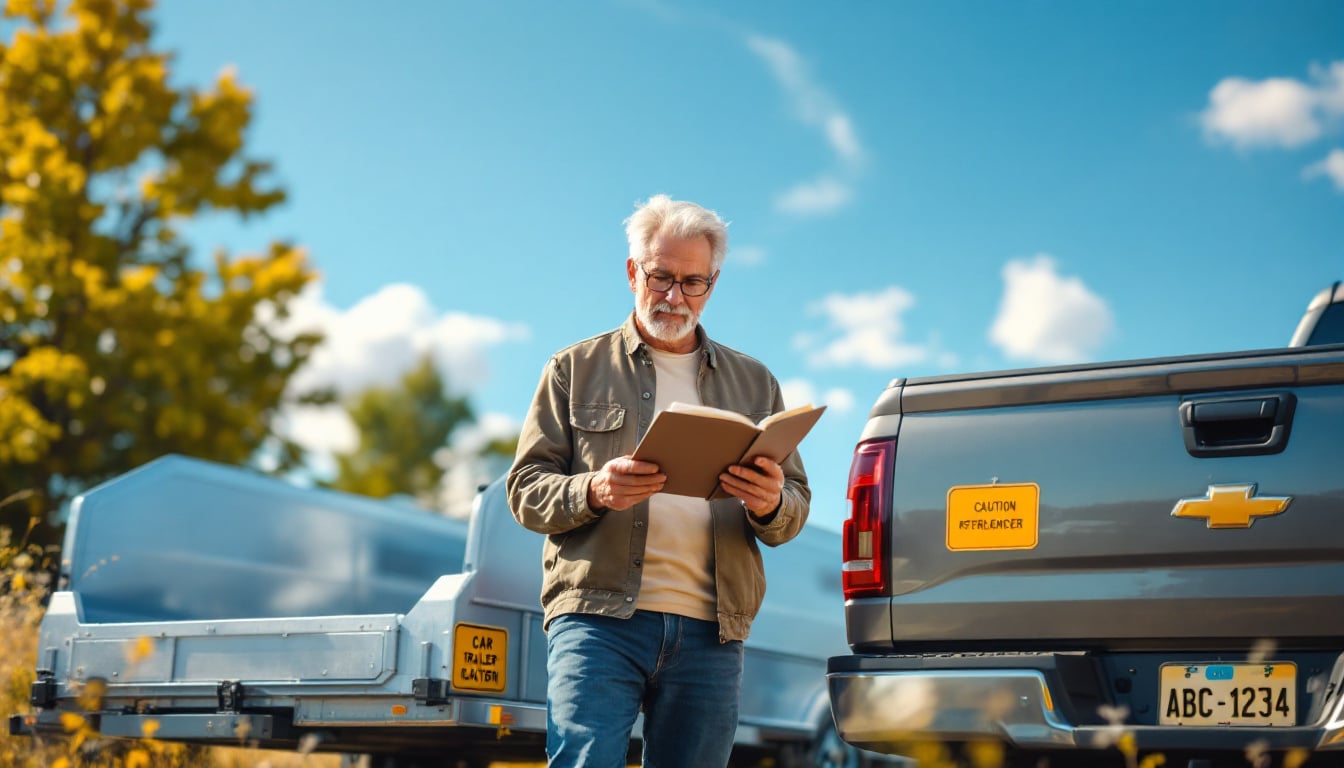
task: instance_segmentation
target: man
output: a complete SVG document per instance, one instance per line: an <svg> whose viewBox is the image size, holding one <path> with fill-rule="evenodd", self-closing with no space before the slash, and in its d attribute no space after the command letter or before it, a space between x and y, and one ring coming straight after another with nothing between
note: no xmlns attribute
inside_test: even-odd
<svg viewBox="0 0 1344 768"><path fill-rule="evenodd" d="M797 453L780 464L766 458L728 468L719 480L733 498L712 501L660 493L666 478L657 465L629 458L657 412L676 400L734 410L757 420L785 408L777 381L761 362L710 340L699 323L727 251L727 225L712 211L658 194L625 221L629 247L625 270L636 305L623 326L556 352L545 369L521 433L507 487L512 513L527 528L545 534L542 602L548 639L548 754L551 766L625 766L633 723L643 709L644 765L670 768L726 765L735 736L742 669L742 644L764 596L765 580L757 540L773 547L794 538L806 521L811 493Z"/></svg>

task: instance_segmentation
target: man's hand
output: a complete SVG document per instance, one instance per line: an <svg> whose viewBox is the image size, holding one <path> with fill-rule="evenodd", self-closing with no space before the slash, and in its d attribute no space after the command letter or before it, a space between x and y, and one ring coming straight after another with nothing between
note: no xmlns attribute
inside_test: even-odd
<svg viewBox="0 0 1344 768"><path fill-rule="evenodd" d="M747 464L730 466L727 471L718 477L724 490L741 501L746 509L755 517L762 518L771 514L779 506L784 479L783 471L778 463L766 457L757 457Z"/></svg>
<svg viewBox="0 0 1344 768"><path fill-rule="evenodd" d="M588 493L588 504L595 510L624 510L648 498L661 490L667 477L659 471L658 465L650 462L634 460L627 455L610 460L593 476Z"/></svg>

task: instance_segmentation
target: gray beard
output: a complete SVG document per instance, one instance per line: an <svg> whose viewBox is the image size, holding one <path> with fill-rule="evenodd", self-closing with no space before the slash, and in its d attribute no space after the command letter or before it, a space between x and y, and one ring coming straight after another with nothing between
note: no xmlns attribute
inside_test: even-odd
<svg viewBox="0 0 1344 768"><path fill-rule="evenodd" d="M696 323L696 317L689 312L678 321L665 321L657 318L655 313L659 311L660 306L664 307L668 305L656 305L647 309L637 309L637 313L647 332L658 340L671 343L678 341L693 333Z"/></svg>

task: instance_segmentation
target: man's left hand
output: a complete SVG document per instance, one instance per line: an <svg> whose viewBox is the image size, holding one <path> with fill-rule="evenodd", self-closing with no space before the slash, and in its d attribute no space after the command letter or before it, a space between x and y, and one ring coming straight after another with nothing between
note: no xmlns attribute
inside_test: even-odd
<svg viewBox="0 0 1344 768"><path fill-rule="evenodd" d="M740 500L749 513L758 518L766 517L778 508L784 481L783 471L778 463L766 457L757 457L746 464L730 466L719 478L724 490Z"/></svg>

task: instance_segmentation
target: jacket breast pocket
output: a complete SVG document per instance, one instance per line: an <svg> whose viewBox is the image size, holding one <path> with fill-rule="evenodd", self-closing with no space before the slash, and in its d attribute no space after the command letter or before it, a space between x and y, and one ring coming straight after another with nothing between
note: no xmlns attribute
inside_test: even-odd
<svg viewBox="0 0 1344 768"><path fill-rule="evenodd" d="M592 403L571 406L570 421L574 436L575 456L580 466L575 468L580 471L598 469L609 460L623 453L621 437L624 424L625 407L615 404Z"/></svg>

